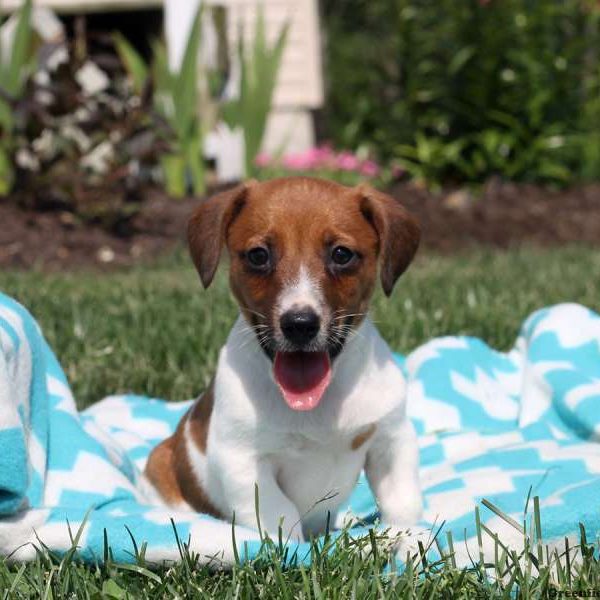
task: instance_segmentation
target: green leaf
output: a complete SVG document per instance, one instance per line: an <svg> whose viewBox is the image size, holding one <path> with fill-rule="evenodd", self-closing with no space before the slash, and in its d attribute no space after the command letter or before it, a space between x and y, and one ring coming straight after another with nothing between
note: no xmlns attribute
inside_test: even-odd
<svg viewBox="0 0 600 600"><path fill-rule="evenodd" d="M224 113L228 123L239 125L243 128L245 149L245 164L246 176L253 171L254 160L260 149L264 136L268 115L270 111L277 77L289 30L289 24L285 24L280 30L273 46L269 47L266 37L266 30L263 9L259 7L256 20L253 40L250 52L245 45L243 32L240 31L238 45L238 58L241 72L240 81L240 95L238 101L225 107Z"/></svg>
<svg viewBox="0 0 600 600"><path fill-rule="evenodd" d="M120 600L127 598L128 596L127 592L122 588L114 581L114 580L110 579L105 581L102 586L102 595L109 598L113 599Z"/></svg>
<svg viewBox="0 0 600 600"><path fill-rule="evenodd" d="M206 192L205 173L203 155L202 140L200 136L198 136L190 141L186 149L186 163L189 169L192 182L193 193L200 196Z"/></svg>
<svg viewBox="0 0 600 600"><path fill-rule="evenodd" d="M173 78L169 69L168 64L167 52L165 44L160 40L153 40L152 45L153 60L152 65L152 74L154 81L155 89L158 89L162 91L170 90L173 85Z"/></svg>
<svg viewBox="0 0 600 600"><path fill-rule="evenodd" d="M240 125L242 125L242 111L240 99L222 103L220 111L221 113L221 117L231 130Z"/></svg>
<svg viewBox="0 0 600 600"><path fill-rule="evenodd" d="M171 73L168 66L168 61L166 48L163 42L157 40L152 44L153 52L152 74L154 85L154 105L159 114L171 124L174 118L175 110L173 99L174 77Z"/></svg>
<svg viewBox="0 0 600 600"><path fill-rule="evenodd" d="M5 91L17 98L21 94L25 80L32 68L32 48L33 30L31 24L32 0L25 0L18 14L18 19L8 63L8 67L2 84Z"/></svg>
<svg viewBox="0 0 600 600"><path fill-rule="evenodd" d="M174 198L181 198L185 196L186 192L186 157L179 153L165 154L161 159L161 164L167 193Z"/></svg>
<svg viewBox="0 0 600 600"><path fill-rule="evenodd" d="M193 122L197 120L198 106L198 55L200 47L201 21L201 7L195 17L190 32L184 55L179 72L176 77L173 92L175 111L175 121L180 139L183 140L192 134Z"/></svg>
<svg viewBox="0 0 600 600"><path fill-rule="evenodd" d="M538 167L538 171L540 175L549 179L566 182L570 179L571 174L568 168L558 162L546 161L542 160Z"/></svg>
<svg viewBox="0 0 600 600"><path fill-rule="evenodd" d="M467 46L458 51L453 57L448 66L448 72L452 75L456 75L470 60L474 56L476 52L475 48L471 46Z"/></svg>
<svg viewBox="0 0 600 600"><path fill-rule="evenodd" d="M193 192L197 194L203 194L206 188L203 149L203 130L199 104L198 81L199 73L198 57L200 48L202 10L198 10L192 25L180 68L174 74L169 68L166 48L163 42L154 42L153 47L153 56L152 74L154 82L154 103L156 109L168 123L173 137L170 144L177 150L162 157L161 164L167 191L173 197L184 197L188 189L188 181L191 180Z"/></svg>
<svg viewBox="0 0 600 600"><path fill-rule="evenodd" d="M149 75L149 69L144 60L128 40L119 32L113 32L113 38L114 44L118 54L132 82L134 91L137 95L141 95Z"/></svg>
<svg viewBox="0 0 600 600"><path fill-rule="evenodd" d="M0 147L0 197L8 194L12 189L14 182L14 171L12 163L8 154L4 149Z"/></svg>
<svg viewBox="0 0 600 600"><path fill-rule="evenodd" d="M11 108L4 100L0 99L0 131L5 132L5 135L9 135L12 131L14 127L14 121L13 112Z"/></svg>

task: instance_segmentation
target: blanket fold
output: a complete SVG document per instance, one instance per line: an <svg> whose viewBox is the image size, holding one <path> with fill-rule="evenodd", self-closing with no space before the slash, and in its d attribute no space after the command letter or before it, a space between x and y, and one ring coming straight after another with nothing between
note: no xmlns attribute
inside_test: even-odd
<svg viewBox="0 0 600 600"><path fill-rule="evenodd" d="M600 533L600 443L600 316L577 304L565 304L538 310L526 320L511 352L499 353L473 337L448 337L431 340L397 362L408 376L408 409L418 431L421 456L421 480L425 496L425 514L419 530L421 537L443 521L458 541L467 538L466 544L455 544L458 562L468 563L468 552L478 555L473 509L484 497L520 523L529 492L540 497L544 538L549 544L578 536L577 523L584 523L591 538ZM0 553L22 561L33 558L40 541L59 553L71 548L71 535L81 527L80 555L91 562L103 559L105 531L115 560L129 562L135 559L132 535L139 546L147 542L146 559L157 562L179 559L179 550L173 529L202 560L234 561L231 524L207 516L163 507L141 473L150 450L173 431L190 402L170 403L135 395L110 396L79 414L62 369L30 314L15 301L0 293ZM365 478L361 477L338 524L349 515L364 522L353 531L360 536L377 517L376 505ZM522 535L494 513L481 511L485 525L507 544L522 546ZM235 536L243 557L252 558L261 547L257 530L236 526ZM484 551L493 550L492 538L484 541Z"/></svg>

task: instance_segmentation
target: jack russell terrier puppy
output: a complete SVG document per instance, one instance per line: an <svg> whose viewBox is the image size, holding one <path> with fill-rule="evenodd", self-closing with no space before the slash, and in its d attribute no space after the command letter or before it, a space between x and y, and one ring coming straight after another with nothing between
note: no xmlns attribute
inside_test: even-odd
<svg viewBox="0 0 600 600"><path fill-rule="evenodd" d="M396 200L367 186L352 188L318 179L300 177L242 184L201 203L189 220L188 237L192 257L205 289L211 284L224 246L230 257L230 284L241 313L220 352L215 378L182 419L175 433L152 451L145 471L167 505L206 513L256 528L255 485L259 495L259 515L263 529L276 538L279 527L298 540L322 533L351 492L363 467L377 500L383 522L400 528L414 524L421 516L422 502L418 476L418 450L415 430L406 415L406 382L388 347L367 315L380 264L380 281L387 296L416 253L420 235L419 226Z"/></svg>

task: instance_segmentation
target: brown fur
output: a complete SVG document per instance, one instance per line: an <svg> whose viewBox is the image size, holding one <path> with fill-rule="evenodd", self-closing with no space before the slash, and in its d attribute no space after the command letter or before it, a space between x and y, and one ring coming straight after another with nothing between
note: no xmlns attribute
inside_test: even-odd
<svg viewBox="0 0 600 600"><path fill-rule="evenodd" d="M396 200L367 186L351 188L327 181L301 177L278 179L260 183L252 181L222 193L199 206L190 221L188 232L191 254L204 285L209 285L216 270L222 247L226 244L230 259L230 281L232 290L250 323L257 323L256 313L264 315L261 320L270 323L275 301L285 282L296 276L299 263L303 263L323 289L330 309L348 314L365 313L374 287L378 261L381 262L381 283L386 294L390 294L397 279L410 263L417 249L420 235L419 226ZM325 256L334 245L345 245L361 254L362 259L355 269L335 277L326 269ZM271 249L277 264L273 273L267 276L250 271L242 258L244 252L257 245L266 245ZM354 327L360 322L359 318L353 320Z"/></svg>
<svg viewBox="0 0 600 600"><path fill-rule="evenodd" d="M221 516L211 503L203 489L192 471L186 445L184 428L189 421L189 431L192 438L201 452L205 453L210 419L214 402L213 381L208 388L199 400L193 405L180 422L175 433L156 447L150 455L146 468L146 475L166 502L173 505L185 501L197 511L218 517Z"/></svg>
<svg viewBox="0 0 600 600"><path fill-rule="evenodd" d="M376 431L376 424L372 424L356 436L352 441L351 445L351 449L354 451L358 450Z"/></svg>
<svg viewBox="0 0 600 600"><path fill-rule="evenodd" d="M420 237L420 229L417 223L398 201L366 185L359 188L361 196L361 211L377 232L380 241L381 269L380 277L384 292L388 297L393 290L395 283L400 276L408 267L418 248Z"/></svg>

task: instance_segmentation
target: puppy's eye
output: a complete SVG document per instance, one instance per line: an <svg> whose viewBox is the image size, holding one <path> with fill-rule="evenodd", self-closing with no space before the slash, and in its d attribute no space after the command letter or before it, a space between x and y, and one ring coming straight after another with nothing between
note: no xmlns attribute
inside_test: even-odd
<svg viewBox="0 0 600 600"><path fill-rule="evenodd" d="M249 264L253 267L259 269L264 269L269 266L270 260L270 255L269 251L265 248L261 247L256 247L251 249L246 252L246 257Z"/></svg>
<svg viewBox="0 0 600 600"><path fill-rule="evenodd" d="M332 249L331 255L331 259L334 265L339 266L346 266L351 263L356 256L355 252L344 246L337 246Z"/></svg>

